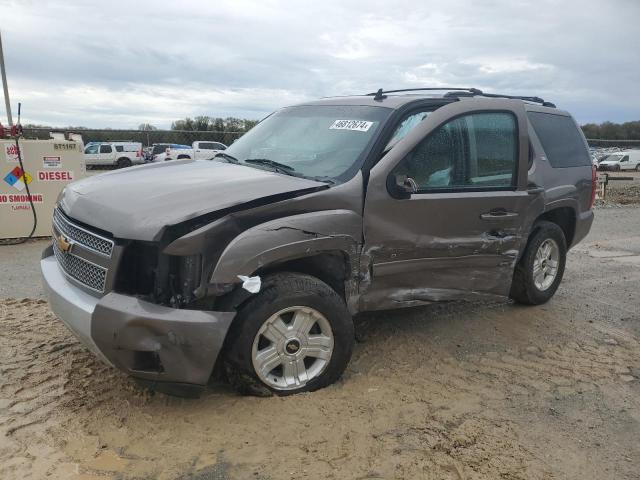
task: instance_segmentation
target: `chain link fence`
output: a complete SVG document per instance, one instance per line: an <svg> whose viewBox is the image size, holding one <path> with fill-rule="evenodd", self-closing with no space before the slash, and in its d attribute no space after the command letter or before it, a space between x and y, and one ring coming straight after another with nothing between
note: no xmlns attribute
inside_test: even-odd
<svg viewBox="0 0 640 480"><path fill-rule="evenodd" d="M230 145L246 132L234 131L208 131L172 130L152 130L148 131L140 130L84 129L74 130L70 129L24 128L24 138L49 139L50 132L54 131L66 133L71 132L81 134L85 144L91 142L124 141L141 142L144 147L157 143L170 143L190 145L195 141L214 141ZM587 139L590 147L627 149L640 148L640 140L621 140Z"/></svg>
<svg viewBox="0 0 640 480"><path fill-rule="evenodd" d="M169 143L190 145L195 141L214 141L229 145L246 132L234 131L198 131L176 130L151 130L147 131L139 130L83 129L77 129L24 128L24 137L36 139L50 139L50 132L76 133L81 134L85 144L92 142L123 141L140 142L144 147L159 143Z"/></svg>

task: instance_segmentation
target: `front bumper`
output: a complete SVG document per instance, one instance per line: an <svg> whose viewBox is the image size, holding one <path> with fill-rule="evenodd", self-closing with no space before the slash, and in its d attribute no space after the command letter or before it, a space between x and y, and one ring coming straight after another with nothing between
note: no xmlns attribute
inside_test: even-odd
<svg viewBox="0 0 640 480"><path fill-rule="evenodd" d="M211 312L163 307L134 297L111 292L101 298L89 295L70 282L59 267L49 247L43 254L41 265L44 284L53 311L78 338L86 346L103 361L160 390L180 393L180 385L186 390L193 391L193 387L203 387L209 379L235 312Z"/></svg>

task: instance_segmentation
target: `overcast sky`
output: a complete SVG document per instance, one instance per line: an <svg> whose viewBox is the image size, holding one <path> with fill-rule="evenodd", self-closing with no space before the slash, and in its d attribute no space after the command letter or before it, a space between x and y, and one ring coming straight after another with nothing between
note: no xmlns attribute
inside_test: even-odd
<svg viewBox="0 0 640 480"><path fill-rule="evenodd" d="M257 119L282 106L324 96L366 93L380 87L473 86L491 92L541 96L572 112L579 122L640 120L640 0L563 1L539 0L485 1L481 0L309 1L127 1L14 1L0 0L0 19L12 104L23 103L23 121L57 126L78 125L93 127L134 128L145 122L168 128L173 120L195 115L230 116Z"/></svg>

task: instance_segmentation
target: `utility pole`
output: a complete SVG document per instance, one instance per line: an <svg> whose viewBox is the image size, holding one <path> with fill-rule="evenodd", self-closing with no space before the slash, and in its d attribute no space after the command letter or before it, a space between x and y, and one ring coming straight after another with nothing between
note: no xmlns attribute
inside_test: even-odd
<svg viewBox="0 0 640 480"><path fill-rule="evenodd" d="M8 121L8 125L11 126L13 125L11 110L10 100L8 91L8 87L6 75L5 65L2 44L1 31L0 34L0 70L2 81L4 93L5 104Z"/></svg>

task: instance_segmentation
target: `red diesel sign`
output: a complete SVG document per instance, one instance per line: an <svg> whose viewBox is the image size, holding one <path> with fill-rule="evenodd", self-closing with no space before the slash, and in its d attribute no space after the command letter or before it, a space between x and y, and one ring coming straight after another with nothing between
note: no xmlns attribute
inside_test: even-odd
<svg viewBox="0 0 640 480"><path fill-rule="evenodd" d="M37 171L37 179L40 181L70 181L74 180L74 176L73 171Z"/></svg>

